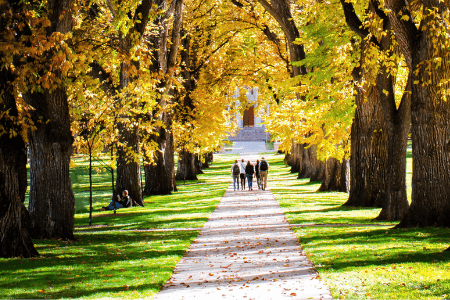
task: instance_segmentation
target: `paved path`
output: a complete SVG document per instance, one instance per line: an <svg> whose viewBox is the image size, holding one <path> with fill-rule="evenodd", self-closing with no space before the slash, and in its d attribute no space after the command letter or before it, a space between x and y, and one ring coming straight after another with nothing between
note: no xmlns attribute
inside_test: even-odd
<svg viewBox="0 0 450 300"><path fill-rule="evenodd" d="M226 154L245 154L254 153L256 154L264 152L276 152L273 150L266 150L265 142L263 141L234 141L233 144L232 149L231 151L227 151Z"/></svg>
<svg viewBox="0 0 450 300"><path fill-rule="evenodd" d="M328 289L318 277L317 273L303 251L294 233L291 229L280 207L270 190L262 191L242 191L234 192L231 184L218 206L174 271L173 275L156 297L157 300L196 299L216 300L223 299L333 299Z"/></svg>

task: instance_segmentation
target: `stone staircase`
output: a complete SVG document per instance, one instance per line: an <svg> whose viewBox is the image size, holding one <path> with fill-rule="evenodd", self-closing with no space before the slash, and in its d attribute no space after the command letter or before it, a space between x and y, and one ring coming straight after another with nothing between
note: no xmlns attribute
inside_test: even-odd
<svg viewBox="0 0 450 300"><path fill-rule="evenodd" d="M233 141L263 141L270 140L270 136L269 134L265 132L265 128L263 127L244 127L239 130L239 132L234 136L230 136L229 135L228 140Z"/></svg>

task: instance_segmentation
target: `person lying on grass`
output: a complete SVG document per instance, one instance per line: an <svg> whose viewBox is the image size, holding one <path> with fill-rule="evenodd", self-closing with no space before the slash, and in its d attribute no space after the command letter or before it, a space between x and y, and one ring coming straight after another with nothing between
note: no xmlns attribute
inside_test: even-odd
<svg viewBox="0 0 450 300"><path fill-rule="evenodd" d="M102 211L109 210L114 210L114 205L116 209L125 207L140 206L132 199L130 197L127 190L125 190L122 192L122 196L121 198L118 194L117 196L117 200L114 202L115 201L111 201L109 205L101 208Z"/></svg>

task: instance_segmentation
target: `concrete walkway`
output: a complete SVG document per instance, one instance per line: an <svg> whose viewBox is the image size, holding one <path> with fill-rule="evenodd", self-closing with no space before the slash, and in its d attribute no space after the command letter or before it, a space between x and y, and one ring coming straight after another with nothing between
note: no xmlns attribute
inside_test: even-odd
<svg viewBox="0 0 450 300"><path fill-rule="evenodd" d="M278 203L269 189L252 191L233 191L232 183L220 203L175 269L173 275L156 297L157 300L196 299L214 300L221 299L332 299L331 293L319 278L315 269L306 256L294 233L291 229ZM252 185L257 188L255 181Z"/></svg>
<svg viewBox="0 0 450 300"><path fill-rule="evenodd" d="M265 142L263 141L233 141L233 146L231 151L227 151L226 154L256 154L264 152L274 152L274 150L266 150Z"/></svg>

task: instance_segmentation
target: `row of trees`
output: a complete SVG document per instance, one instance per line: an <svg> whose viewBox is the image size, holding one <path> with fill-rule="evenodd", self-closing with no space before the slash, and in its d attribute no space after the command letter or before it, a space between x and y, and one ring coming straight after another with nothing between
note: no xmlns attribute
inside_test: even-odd
<svg viewBox="0 0 450 300"><path fill-rule="evenodd" d="M355 3L343 0L339 2L272 0L140 0L124 3L120 1L49 0L40 4L9 0L1 2L0 29L1 82L0 127L0 256L36 256L30 237L73 239L74 200L69 175L70 159L74 145L94 157L108 148L117 171L114 196L126 188L131 197L142 204L143 195L167 194L176 190L174 153L178 152L184 167L178 170L178 178L194 179L196 161L212 151L235 125L228 121L238 110L231 95L239 85L259 86L258 101L269 130L287 152L286 161L300 177L323 181L322 190L350 191L348 205L383 207L379 219L403 220L399 226L448 226L449 195L448 110L448 3L440 1L382 2L371 0ZM405 155L410 123L412 135L414 168L411 208L406 200ZM30 195L28 211L24 205L26 187L26 151L30 154ZM139 166L144 161L145 186L142 192ZM264 113L268 103L271 108L269 114Z"/></svg>
<svg viewBox="0 0 450 300"><path fill-rule="evenodd" d="M215 26L230 15L231 5L213 1L207 5L202 1L133 1L125 5L120 1L49 1L39 4L11 0L1 2L1 72L0 138L0 213L1 257L19 256L28 257L37 255L30 238L52 238L73 239L74 198L69 175L70 160L74 147L93 156L98 156L107 149L117 169L114 196L126 188L133 199L142 204L143 195L168 194L176 190L174 153L178 151L185 165L184 172L211 153L235 126L230 120L230 115L238 109L226 110L234 100L227 95L244 81L232 79L237 75L244 78L240 64L245 64L237 53L247 53L248 44L243 43L245 26L239 24L233 27ZM30 194L28 211L25 206L27 150L30 158ZM143 160L145 171L145 189L141 189L140 166Z"/></svg>
<svg viewBox="0 0 450 300"><path fill-rule="evenodd" d="M296 46L305 48L306 56L299 62L293 49L289 48L293 64L304 68L297 77L293 69L290 83L279 87L278 97L282 99L267 118L269 130L282 141L284 149L289 152L285 161L292 166L292 172L299 172L299 178L309 178L323 181L322 189L334 188L338 190L345 190L347 185L338 181L347 178L346 159L350 158L350 194L346 205L382 207L379 220L401 220L399 227L422 226L434 226L449 227L450 221L447 216L450 209L449 170L449 105L447 101L449 90L449 3L445 1L354 1L341 0L340 2L302 1L288 5L283 10L287 18L275 17L286 35L290 34L288 19L300 32L296 38ZM406 149L409 132L412 138L413 171L411 205L407 202L406 183ZM268 11L277 10L281 1L268 3L260 1ZM323 160L331 157L343 161L343 169L334 161L321 162L317 157Z"/></svg>

